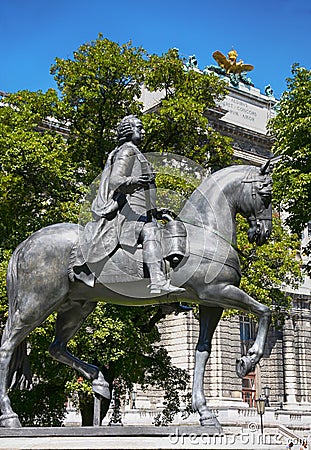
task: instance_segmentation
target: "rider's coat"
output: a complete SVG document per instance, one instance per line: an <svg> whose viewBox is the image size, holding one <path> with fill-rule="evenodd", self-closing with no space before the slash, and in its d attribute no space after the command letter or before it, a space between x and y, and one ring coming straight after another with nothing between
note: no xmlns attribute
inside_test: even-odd
<svg viewBox="0 0 311 450"><path fill-rule="evenodd" d="M80 237L74 266L81 266L86 263L96 263L102 260L114 251L118 245L132 247L136 246L142 229L147 220L147 211L155 212L156 206L156 184L152 182L146 186L137 185L137 178L143 175L153 176L153 168L144 156L132 142L126 142L114 150L109 156L102 175L98 192L92 204L92 212L94 221L88 223Z"/></svg>

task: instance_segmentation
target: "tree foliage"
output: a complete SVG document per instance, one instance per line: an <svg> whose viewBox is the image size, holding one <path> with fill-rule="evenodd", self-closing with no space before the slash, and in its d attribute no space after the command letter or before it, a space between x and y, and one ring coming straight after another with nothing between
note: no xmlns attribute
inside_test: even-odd
<svg viewBox="0 0 311 450"><path fill-rule="evenodd" d="M128 114L142 115L141 91L142 85L151 92L163 92L160 109L142 117L146 129L145 152L172 152L192 158L201 163L220 166L227 165L232 155L232 150L229 145L229 140L208 127L208 120L204 114L208 108L215 107L217 101L223 98L226 92L224 82L212 74L202 74L192 70L187 71L176 49L171 49L163 55L148 55L144 49L134 47L129 43L120 45L105 38L100 34L96 40L82 45L73 54L73 59L56 59L51 71L54 76L61 94L62 108L58 109L58 118L69 123L71 133L68 143L74 147L73 155L83 164L90 162L87 166L90 181L98 174L94 169L102 166L108 154L115 145L115 128L120 119Z"/></svg>
<svg viewBox="0 0 311 450"><path fill-rule="evenodd" d="M74 167L64 137L51 129L42 127L44 120L49 116L53 116L59 103L56 92L51 89L45 93L24 91L5 97L5 105L0 108L0 170L1 174L0 183L0 248L7 249L13 249L27 236L38 229L50 224L75 219L77 199L81 196L81 192L78 188Z"/></svg>
<svg viewBox="0 0 311 450"><path fill-rule="evenodd" d="M278 214L273 214L273 229L272 234L267 243L260 247L249 243L247 236L248 225L244 218L238 217L238 247L241 254L240 260L241 264L242 275L240 288L262 304L269 306L272 311L272 316L273 324L279 326L283 324L291 305L291 298L285 290L289 288L294 289L298 287L298 284L301 280L301 263L300 258L297 258L300 248L300 242L297 235L288 232L287 228L283 224Z"/></svg>
<svg viewBox="0 0 311 450"><path fill-rule="evenodd" d="M140 105L137 99L140 94L140 87L145 69L145 49L133 47L130 42L120 45L105 38L100 34L96 40L82 45L73 54L73 58L64 59L56 58L55 63L52 67L51 72L54 76L61 94L62 105L58 118L67 122L70 128L70 135L68 144L74 148L72 152L73 156L81 165L86 167L89 177L89 182L93 180L109 153L115 145L115 130L119 120L127 114L140 114Z"/></svg>
<svg viewBox="0 0 311 450"><path fill-rule="evenodd" d="M185 70L185 66L178 53L178 49L171 49L161 56L151 55L148 61L148 70L145 77L145 87L151 92L161 92L160 106L153 113L145 114L143 120L146 131L145 147L148 151L161 152L170 152L185 156L213 170L226 165L232 161L232 149L229 144L232 140L221 135L210 127L205 113L210 108L215 108L217 102L224 98L227 91L225 83L213 74L203 74L194 70Z"/></svg>
<svg viewBox="0 0 311 450"><path fill-rule="evenodd" d="M126 307L107 304L100 302L92 315L88 317L80 331L70 342L70 350L82 359L100 367L106 378L113 386L113 380L118 380L119 388L123 393L132 391L134 383L140 384L144 390L152 386L164 392L165 404L164 410L158 419L158 423L165 423L168 417L173 417L178 412L181 400L186 394L186 388L189 377L185 371L172 365L171 360L166 349L160 344L160 336L157 327L152 327L150 332L146 333L145 328L151 317L158 309L154 307ZM67 383L67 393L78 392L79 400L77 406L81 408L83 402L93 408L93 397L90 383L77 376Z"/></svg>
<svg viewBox="0 0 311 450"><path fill-rule="evenodd" d="M274 171L274 192L277 199L286 213L286 222L294 232L300 234L311 217L311 71L296 64L292 68L292 78L287 78L287 89L283 94L277 108L277 116L270 121L270 129L275 137L273 152L281 158Z"/></svg>

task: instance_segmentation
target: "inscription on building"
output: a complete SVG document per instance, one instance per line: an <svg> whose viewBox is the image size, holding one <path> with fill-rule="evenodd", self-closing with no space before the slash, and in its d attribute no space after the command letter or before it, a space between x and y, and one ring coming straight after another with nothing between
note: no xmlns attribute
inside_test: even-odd
<svg viewBox="0 0 311 450"><path fill-rule="evenodd" d="M223 109L227 110L227 112L221 120L241 126L245 128L254 130L263 134L266 134L266 123L270 113L266 106L258 106L241 99L228 95L220 104Z"/></svg>

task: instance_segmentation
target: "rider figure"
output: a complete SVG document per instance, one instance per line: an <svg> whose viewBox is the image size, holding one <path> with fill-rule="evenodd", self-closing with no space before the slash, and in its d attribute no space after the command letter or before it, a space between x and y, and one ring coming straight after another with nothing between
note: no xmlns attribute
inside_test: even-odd
<svg viewBox="0 0 311 450"><path fill-rule="evenodd" d="M91 229L92 239L80 244L74 266L75 277L93 285L95 280L92 268L95 264L107 257L120 245L125 249L141 242L143 250L143 260L149 271L151 282L149 286L151 294L182 293L184 289L174 286L167 280L162 268L162 252L159 234L159 227L156 221L156 192L155 177L152 167L138 148L141 142L144 132L142 123L136 116L131 115L123 118L117 128L118 146L108 157L102 176L98 193L92 205L92 211L95 221L88 224L90 229L85 232L89 234Z"/></svg>

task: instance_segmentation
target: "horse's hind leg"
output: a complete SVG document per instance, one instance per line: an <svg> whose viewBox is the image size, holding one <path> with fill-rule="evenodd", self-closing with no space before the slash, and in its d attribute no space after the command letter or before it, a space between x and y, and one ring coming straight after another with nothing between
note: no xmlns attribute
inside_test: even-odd
<svg viewBox="0 0 311 450"><path fill-rule="evenodd" d="M12 428L17 427L21 427L21 425L17 415L12 409L8 393L9 386L11 382L11 377L10 368L14 352L27 336L35 327L35 325L21 325L19 318L16 321L16 316L13 316L11 323L7 323L2 340L0 351L0 407L2 414L0 418L0 426Z"/></svg>
<svg viewBox="0 0 311 450"><path fill-rule="evenodd" d="M98 367L82 361L68 351L67 346L69 341L81 327L88 315L92 313L96 305L96 302L74 301L68 301L58 312L56 323L56 329L55 338L49 349L50 354L57 360L67 365L80 372L83 376L89 380L93 380L93 390L97 393L106 398L110 399L110 394L109 385L104 378Z"/></svg>
<svg viewBox="0 0 311 450"><path fill-rule="evenodd" d="M211 413L207 407L204 392L204 375L206 364L210 355L212 339L214 332L223 312L223 308L217 307L209 307L200 305L200 331L198 343L196 347L195 358L195 363L193 384L192 397L192 407L194 411L198 411L200 415L200 422L202 426L207 425L221 428L214 414Z"/></svg>

